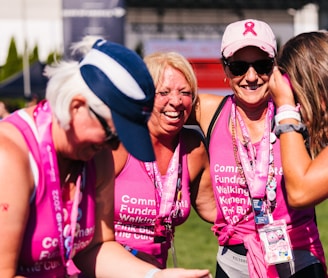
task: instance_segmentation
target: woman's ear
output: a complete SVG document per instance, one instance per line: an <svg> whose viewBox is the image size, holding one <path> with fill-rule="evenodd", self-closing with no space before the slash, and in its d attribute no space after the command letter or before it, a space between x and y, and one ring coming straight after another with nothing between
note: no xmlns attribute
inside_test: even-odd
<svg viewBox="0 0 328 278"><path fill-rule="evenodd" d="M72 116L75 112L77 112L80 108L84 107L86 107L88 106L87 101L85 97L81 95L77 95L73 97L70 104L70 111Z"/></svg>
<svg viewBox="0 0 328 278"><path fill-rule="evenodd" d="M224 83L225 82L228 80L226 79L230 79L230 73L227 66L226 66L224 61L226 61L222 58L220 59L221 65L225 73Z"/></svg>

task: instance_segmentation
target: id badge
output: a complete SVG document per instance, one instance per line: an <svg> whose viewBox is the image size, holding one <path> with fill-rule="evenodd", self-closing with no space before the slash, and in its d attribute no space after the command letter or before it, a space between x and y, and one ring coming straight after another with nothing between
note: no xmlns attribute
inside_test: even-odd
<svg viewBox="0 0 328 278"><path fill-rule="evenodd" d="M285 220L277 220L270 224L266 225L258 230L261 242L262 249L264 254L265 260L269 265L278 264L288 262L294 259L288 234L286 230L286 225Z"/></svg>
<svg viewBox="0 0 328 278"><path fill-rule="evenodd" d="M262 224L268 224L269 222L269 217L267 213L266 204L266 202L262 199L252 199L252 205L254 213L254 217L255 223L259 225Z"/></svg>

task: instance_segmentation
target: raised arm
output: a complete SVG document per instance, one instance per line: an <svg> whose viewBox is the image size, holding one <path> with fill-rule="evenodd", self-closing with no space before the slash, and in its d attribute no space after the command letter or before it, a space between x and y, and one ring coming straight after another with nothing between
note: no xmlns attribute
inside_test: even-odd
<svg viewBox="0 0 328 278"><path fill-rule="evenodd" d="M288 199L289 204L293 207L298 208L303 208L313 206L325 200L328 196L328 171L324 170L328 168L328 148L326 148L312 161L306 149L302 134L295 132L287 132L280 135L280 139L282 162ZM271 77L270 82L271 95L277 107L278 108L285 104L295 106L294 96L292 91L288 84L284 79L279 70L275 68ZM291 119L285 119L279 123L282 124L298 124L297 120Z"/></svg>

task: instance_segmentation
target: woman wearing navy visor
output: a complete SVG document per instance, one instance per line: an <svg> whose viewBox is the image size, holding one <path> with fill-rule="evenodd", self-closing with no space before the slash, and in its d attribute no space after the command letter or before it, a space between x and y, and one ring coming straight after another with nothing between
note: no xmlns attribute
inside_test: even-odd
<svg viewBox="0 0 328 278"><path fill-rule="evenodd" d="M120 45L103 40L87 38L73 47L76 51L80 50L85 55L81 62L72 61L68 62L62 61L55 67L46 67L46 73L49 78L46 93L46 99L35 106L19 110L0 122L0 258L0 278L15 277L52 278L76 277L77 271L74 262L87 277L168 277L209 277L209 270L196 270L174 269L161 270L136 258L115 241L113 217L114 191L114 167L111 149L116 148L118 137L130 153L142 161L153 161L155 157L151 144L147 124L153 105L155 90L152 79L142 59L134 52Z"/></svg>

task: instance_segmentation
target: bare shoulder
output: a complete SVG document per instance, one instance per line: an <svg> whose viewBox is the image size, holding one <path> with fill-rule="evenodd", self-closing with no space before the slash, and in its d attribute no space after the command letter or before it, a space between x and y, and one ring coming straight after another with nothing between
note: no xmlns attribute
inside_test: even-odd
<svg viewBox="0 0 328 278"><path fill-rule="evenodd" d="M203 171L209 167L209 162L208 153L204 143L204 138L201 133L197 130L188 128L184 128L181 132L183 137L182 137L186 152L187 156L187 161L190 179L191 183L198 181L197 177L199 177Z"/></svg>
<svg viewBox="0 0 328 278"><path fill-rule="evenodd" d="M28 212L25 212L34 189L34 181L29 156L29 151L21 133L12 124L1 122L0 125L0 196L0 202L5 202L12 205L13 210L17 215L19 217Z"/></svg>
<svg viewBox="0 0 328 278"><path fill-rule="evenodd" d="M126 163L128 157L128 153L127 151L124 147L122 143L120 143L117 149L113 150L112 152L114 161L115 175L116 176L122 171Z"/></svg>
<svg viewBox="0 0 328 278"><path fill-rule="evenodd" d="M208 114L214 114L215 111L221 102L223 100L224 96L212 94L200 94L199 96L199 100L200 106L202 110L206 110Z"/></svg>
<svg viewBox="0 0 328 278"><path fill-rule="evenodd" d="M205 93L201 94L199 94L199 99L202 106L204 106L203 105L207 107L209 106L213 106L217 107L221 102L224 97L225 96L220 95Z"/></svg>
<svg viewBox="0 0 328 278"><path fill-rule="evenodd" d="M1 122L0 125L0 168L18 167L21 165L28 164L28 149L24 139L22 135L18 130L18 129L11 124L5 122ZM10 162L15 164L10 165Z"/></svg>
<svg viewBox="0 0 328 278"><path fill-rule="evenodd" d="M200 126L204 133L205 134L206 134L211 121L217 108L220 104L224 98L224 96L212 94L200 94L199 97L199 101L198 106L196 109L197 118Z"/></svg>
<svg viewBox="0 0 328 278"><path fill-rule="evenodd" d="M184 127L181 131L182 140L188 154L193 153L199 153L206 152L204 141L204 137L201 130L196 126L186 126L188 127Z"/></svg>

